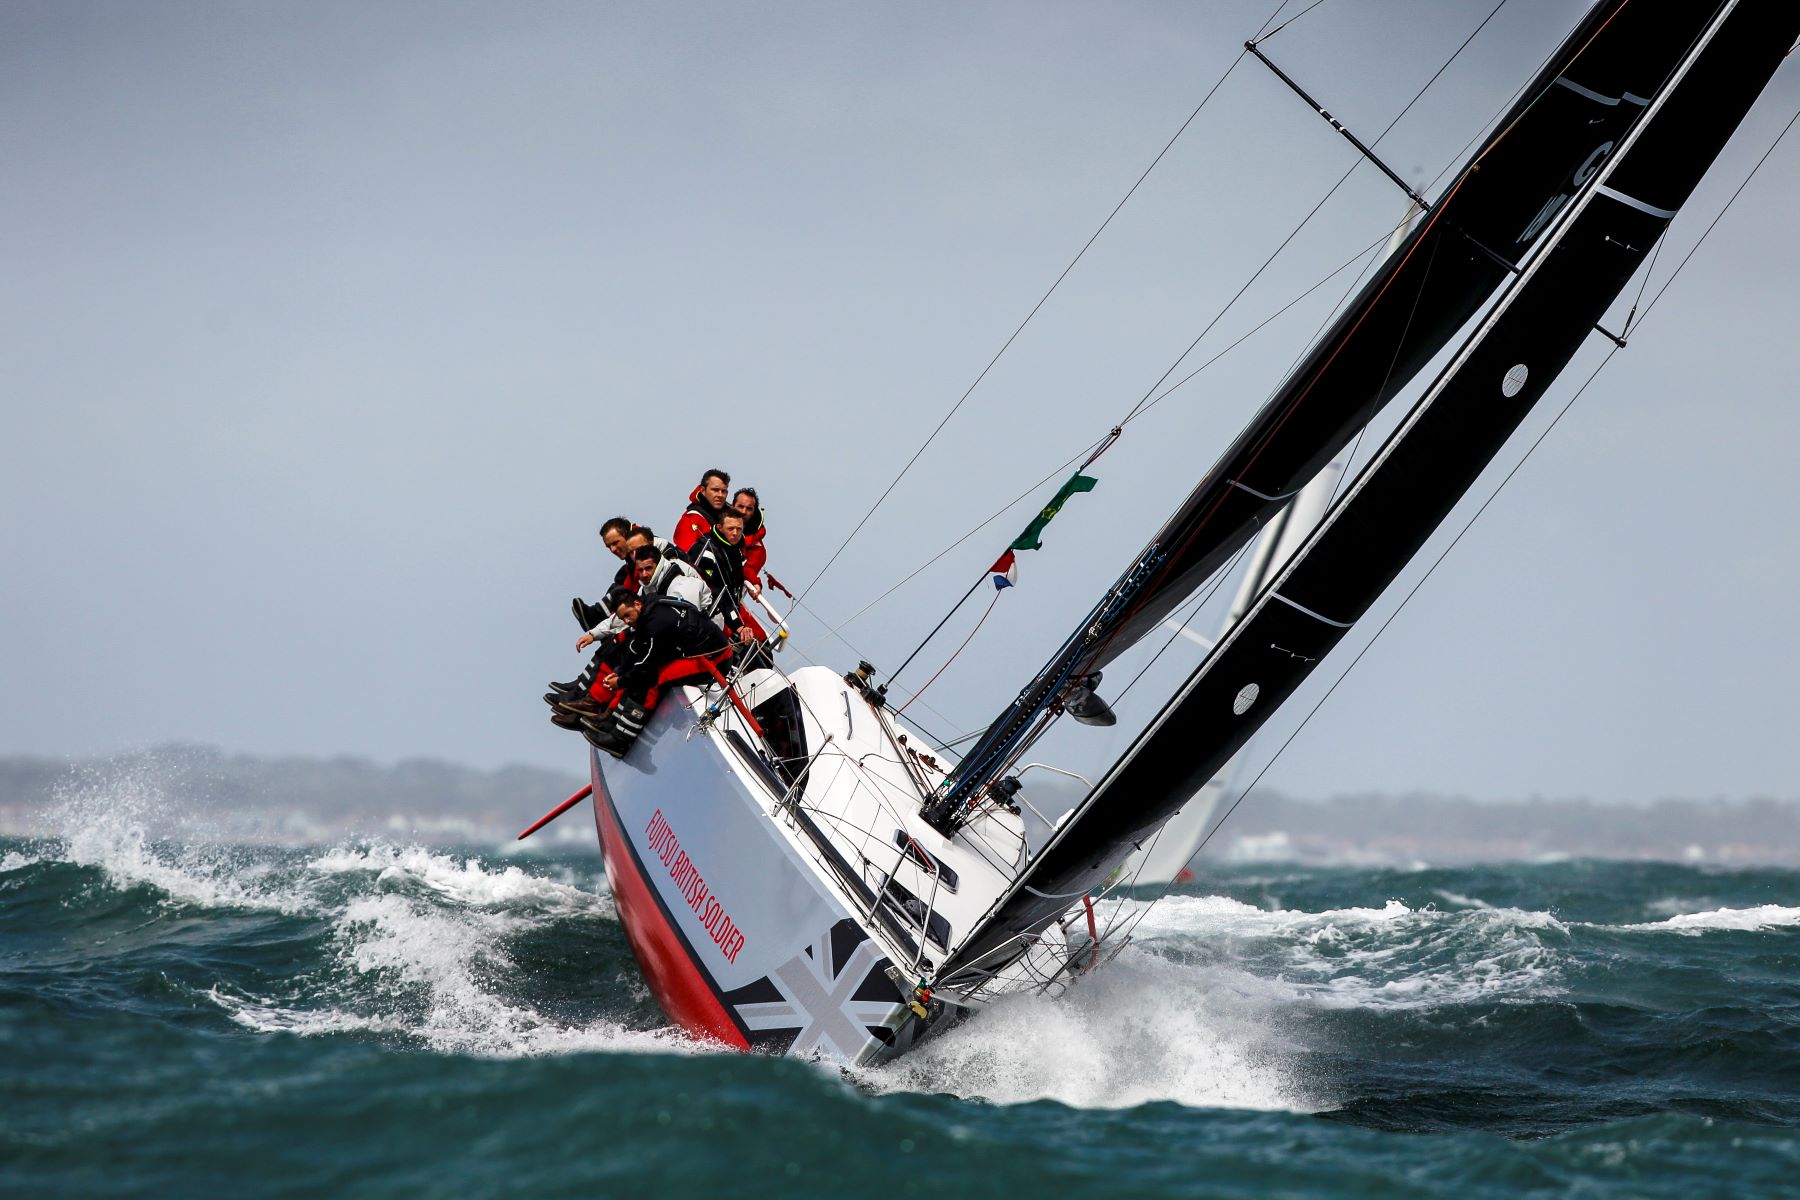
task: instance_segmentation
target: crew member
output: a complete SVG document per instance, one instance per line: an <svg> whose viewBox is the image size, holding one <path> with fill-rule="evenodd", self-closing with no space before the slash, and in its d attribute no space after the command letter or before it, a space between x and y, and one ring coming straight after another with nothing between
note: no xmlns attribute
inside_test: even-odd
<svg viewBox="0 0 1800 1200"><path fill-rule="evenodd" d="M743 602L743 593L749 585L744 576L741 539L743 523L741 514L733 508L722 515L719 524L696 545L692 558L694 565L716 593L712 615L742 652L736 663L745 670L774 665L767 649L767 634Z"/></svg>
<svg viewBox="0 0 1800 1200"><path fill-rule="evenodd" d="M599 535L607 551L620 560L626 560L629 553L626 539L635 526L627 517L614 517L601 525ZM571 603L572 610L582 629L587 630L600 622L606 615L603 603L591 604L576 596ZM614 583L620 582L616 574Z"/></svg>
<svg viewBox="0 0 1800 1200"><path fill-rule="evenodd" d="M681 555L672 551L664 553L652 545L644 545L631 552L636 581L635 592L646 600L666 596L682 600L709 614L716 606L716 590L697 568Z"/></svg>
<svg viewBox="0 0 1800 1200"><path fill-rule="evenodd" d="M647 600L667 596L684 601L709 614L714 606L714 593L700 573L666 542L659 548L648 530L634 530L628 564L634 573L612 589L632 591ZM609 616L579 637L575 647L579 651L597 643L599 648L581 676L567 684L553 684L544 698L558 714L585 716L600 715L588 703L595 695L594 683L613 662L608 653L616 650L628 628L618 615L608 610ZM564 727L573 727L553 716L552 721Z"/></svg>
<svg viewBox="0 0 1800 1200"><path fill-rule="evenodd" d="M666 595L647 600L641 595L617 587L608 596L609 605L630 630L616 666L596 684L596 691L609 697L596 703L611 711L581 720L583 732L592 745L622 758L641 733L649 712L655 708L660 689L704 673L699 656L730 656L723 633L693 605Z"/></svg>
<svg viewBox="0 0 1800 1200"><path fill-rule="evenodd" d="M685 554L712 527L727 508L730 477L726 472L715 468L705 472L700 483L690 495L690 501L679 520L671 540Z"/></svg>
<svg viewBox="0 0 1800 1200"><path fill-rule="evenodd" d="M755 489L746 487L738 490L733 497L732 506L744 518L744 530L742 544L744 563L744 578L752 595L761 595L761 574L768 554L763 544L767 531L763 511Z"/></svg>
<svg viewBox="0 0 1800 1200"><path fill-rule="evenodd" d="M740 611L745 571L741 543L744 522L742 516L733 509L727 509L716 524L687 552L687 559L712 591L712 604L701 608L726 630L733 630L741 624Z"/></svg>
<svg viewBox="0 0 1800 1200"><path fill-rule="evenodd" d="M597 642L601 648L580 675L570 681L550 682L544 701L560 712L577 705L586 697L602 665L601 654L624 630L623 624L615 619L604 601L576 611L594 618L583 626L585 634L575 643L578 652ZM623 518L616 518L602 527L602 538L606 538L609 530L622 523L626 529L617 549L609 542L608 547L624 561L614 576L613 586L635 591L639 583L633 554L644 547L652 547L663 557L679 557L679 553L667 540L656 536L650 528L633 524ZM567 728L574 728L553 715L552 721Z"/></svg>

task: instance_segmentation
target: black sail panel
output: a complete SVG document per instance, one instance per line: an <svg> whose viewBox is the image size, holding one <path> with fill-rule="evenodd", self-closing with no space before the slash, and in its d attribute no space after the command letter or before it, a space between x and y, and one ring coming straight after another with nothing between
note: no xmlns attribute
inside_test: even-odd
<svg viewBox="0 0 1800 1200"><path fill-rule="evenodd" d="M1598 170L1718 6L1673 0L1605 0L1590 11L1427 213L1147 545L1072 637L967 754L945 811L984 783L1029 724L1069 681L1103 666L1165 620L1445 345L1501 284L1579 187Z"/></svg>
<svg viewBox="0 0 1800 1200"><path fill-rule="evenodd" d="M1275 582L1191 676L1180 693L1111 770L997 906L946 962L940 980L949 986L976 986L985 971L1019 952L1019 938L1041 931L1077 897L1099 885L1251 736L1361 617L1457 503L1569 360L1642 262L1800 33L1800 7L1789 0L1742 0L1640 138L1585 201L1558 240L1508 292Z"/></svg>
<svg viewBox="0 0 1800 1200"><path fill-rule="evenodd" d="M1509 272L1502 262L1518 264L1576 191L1602 167L1613 149L1720 6L1691 0L1628 0L1596 5L1462 170L1409 240L1405 241L1151 541L1169 554L1156 579L1096 645L1089 667L1101 667L1163 621L1272 514L1275 507L1305 484L1376 410L1408 383L1492 294Z"/></svg>

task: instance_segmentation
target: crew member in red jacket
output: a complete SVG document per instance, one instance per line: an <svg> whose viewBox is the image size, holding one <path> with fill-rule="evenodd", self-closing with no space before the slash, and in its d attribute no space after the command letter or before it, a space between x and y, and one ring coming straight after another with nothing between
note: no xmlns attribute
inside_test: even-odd
<svg viewBox="0 0 1800 1200"><path fill-rule="evenodd" d="M745 487L738 490L733 497L732 506L744 519L744 535L741 545L744 561L744 578L752 595L761 595L761 572L768 556L763 544L767 531L764 516L757 493L753 488Z"/></svg>
<svg viewBox="0 0 1800 1200"><path fill-rule="evenodd" d="M730 477L728 473L715 468L704 473L701 482L690 496L690 502L679 520L671 540L684 555L710 530L727 507Z"/></svg>

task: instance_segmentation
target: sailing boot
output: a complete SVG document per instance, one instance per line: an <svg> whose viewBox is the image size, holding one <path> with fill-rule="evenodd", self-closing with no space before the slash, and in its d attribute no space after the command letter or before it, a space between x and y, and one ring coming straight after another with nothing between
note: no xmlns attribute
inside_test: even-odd
<svg viewBox="0 0 1800 1200"><path fill-rule="evenodd" d="M591 629L605 619L608 614L600 605L590 604L579 597L573 597L571 603L571 611L584 631Z"/></svg>
<svg viewBox="0 0 1800 1200"><path fill-rule="evenodd" d="M545 702L553 707L587 697L600 669L600 655L597 651L591 658L588 665L575 680L564 682L551 682L548 686L550 690L544 696Z"/></svg>
<svg viewBox="0 0 1800 1200"><path fill-rule="evenodd" d="M561 698L551 702L556 713L575 717L578 720L598 720L609 715L607 709L592 699L588 693L584 691L575 696Z"/></svg>
<svg viewBox="0 0 1800 1200"><path fill-rule="evenodd" d="M595 747L622 759L630 745L620 740L615 726L610 722L590 721L584 720L581 724L581 731L588 742Z"/></svg>
<svg viewBox="0 0 1800 1200"><path fill-rule="evenodd" d="M550 717L551 723L560 728L578 732L582 731L581 718L573 714L553 711Z"/></svg>
<svg viewBox="0 0 1800 1200"><path fill-rule="evenodd" d="M592 745L622 759L642 732L647 713L643 707L630 699L624 699L615 707L607 720L582 720L583 734Z"/></svg>

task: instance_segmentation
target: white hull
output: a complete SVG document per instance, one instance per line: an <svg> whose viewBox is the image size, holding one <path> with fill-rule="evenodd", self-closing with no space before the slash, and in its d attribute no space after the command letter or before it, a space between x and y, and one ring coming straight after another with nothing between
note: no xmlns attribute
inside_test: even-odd
<svg viewBox="0 0 1800 1200"><path fill-rule="evenodd" d="M806 759L790 768L799 788L777 773L768 747L732 709L709 715L706 695L691 687L671 689L624 761L593 754L595 813L615 903L650 987L670 1019L687 1032L734 1047L774 1053L819 1054L852 1063L871 1062L909 1048L925 1027L953 1014L935 1000L914 1009L914 985L998 894L1022 861L1024 839L1017 815L1002 811L980 819L950 843L916 816L922 788L942 778L909 754L896 726L829 670L808 667L789 679L775 672L754 672L746 701L785 711L805 735ZM897 830L915 841L916 853L902 845Z"/></svg>

